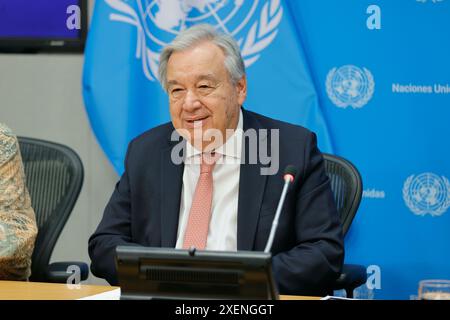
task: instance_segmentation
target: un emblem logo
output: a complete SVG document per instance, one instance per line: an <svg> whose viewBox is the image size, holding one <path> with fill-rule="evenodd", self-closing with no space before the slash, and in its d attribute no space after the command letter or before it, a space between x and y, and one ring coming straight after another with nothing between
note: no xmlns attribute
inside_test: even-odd
<svg viewBox="0 0 450 320"><path fill-rule="evenodd" d="M405 203L411 211L417 215L431 214L433 216L440 216L447 210L450 205L450 181L444 176L440 177L432 173L424 173L416 176L410 175L406 180L403 187L403 196Z"/></svg>
<svg viewBox="0 0 450 320"><path fill-rule="evenodd" d="M157 80L159 57L161 49L175 38L178 33L192 25L200 23L208 23L233 36L239 44L246 67L250 66L259 59L261 52L273 41L276 36L283 12L280 0L252 1L237 0L231 1L225 0L104 0L114 11L109 16L110 20L129 24L135 27L137 33L136 58L142 61L143 72L149 80L153 81Z"/></svg>
<svg viewBox="0 0 450 320"><path fill-rule="evenodd" d="M375 85L374 79L370 71L365 68L361 69L352 65L346 65L339 68L334 68L329 71L326 80L326 91L331 101L337 106L343 108L350 106L354 108L360 108L366 104L371 98L373 94Z"/></svg>

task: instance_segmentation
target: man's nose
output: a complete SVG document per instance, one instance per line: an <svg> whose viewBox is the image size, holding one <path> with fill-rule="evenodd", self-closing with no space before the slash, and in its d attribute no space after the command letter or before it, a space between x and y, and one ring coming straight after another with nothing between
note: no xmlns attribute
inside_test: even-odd
<svg viewBox="0 0 450 320"><path fill-rule="evenodd" d="M202 106L199 100L197 95L192 90L188 90L184 98L183 109L185 109L187 111L192 111Z"/></svg>

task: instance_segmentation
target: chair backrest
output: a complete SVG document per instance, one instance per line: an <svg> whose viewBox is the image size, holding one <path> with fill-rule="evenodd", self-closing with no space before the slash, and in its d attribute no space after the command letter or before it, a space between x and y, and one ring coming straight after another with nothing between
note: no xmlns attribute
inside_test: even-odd
<svg viewBox="0 0 450 320"><path fill-rule="evenodd" d="M38 233L32 258L32 272L30 280L35 281L42 281L45 277L45 270L49 263L54 247L63 228L68 219L78 197L83 183L84 172L81 160L75 152L67 146L47 141L23 137L18 137L26 178L26 184L28 188L35 213L38 227Z"/></svg>
<svg viewBox="0 0 450 320"><path fill-rule="evenodd" d="M335 155L327 154L323 154L325 162L325 170L331 181L331 186L334 196L334 197L341 220L344 236L345 236L353 220L361 201L362 191L362 179L360 174L354 165L346 159Z"/></svg>

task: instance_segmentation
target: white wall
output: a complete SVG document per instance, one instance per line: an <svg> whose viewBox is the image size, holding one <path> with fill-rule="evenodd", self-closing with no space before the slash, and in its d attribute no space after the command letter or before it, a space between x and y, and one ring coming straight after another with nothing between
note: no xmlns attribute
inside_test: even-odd
<svg viewBox="0 0 450 320"><path fill-rule="evenodd" d="M27 136L54 141L67 145L75 150L83 161L85 172L85 180L77 203L56 245L51 261L65 261L70 260L90 262L87 251L88 238L93 233L101 218L104 207L110 196L118 177L99 146L89 125L82 98L81 76L84 56L79 54L0 54L0 121L6 124L18 135ZM103 280L95 278L91 273L88 283L105 284Z"/></svg>

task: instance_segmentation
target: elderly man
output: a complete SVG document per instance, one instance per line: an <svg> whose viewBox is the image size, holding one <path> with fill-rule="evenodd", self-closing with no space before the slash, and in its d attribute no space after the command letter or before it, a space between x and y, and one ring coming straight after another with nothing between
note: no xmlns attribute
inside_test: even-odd
<svg viewBox="0 0 450 320"><path fill-rule="evenodd" d="M207 250L264 250L283 185L282 173L279 169L291 164L298 168L298 176L286 200L272 248L274 276L281 294L325 294L339 274L342 266L344 253L341 229L329 182L324 170L322 155L317 147L315 134L304 128L268 118L243 109L247 88L244 64L236 43L230 36L218 32L209 25L198 25L181 32L176 39L163 50L160 59L160 80L169 97L171 122L145 132L130 143L125 160L125 170L105 210L103 218L89 242L89 253L92 260L91 268L94 275L104 278L113 285L117 283L114 259L117 245L138 245L154 247L196 248ZM252 161L265 146L271 151L270 161ZM249 131L254 132L257 138L246 144ZM263 171L269 165L273 170ZM174 139L178 134L184 139Z"/></svg>

